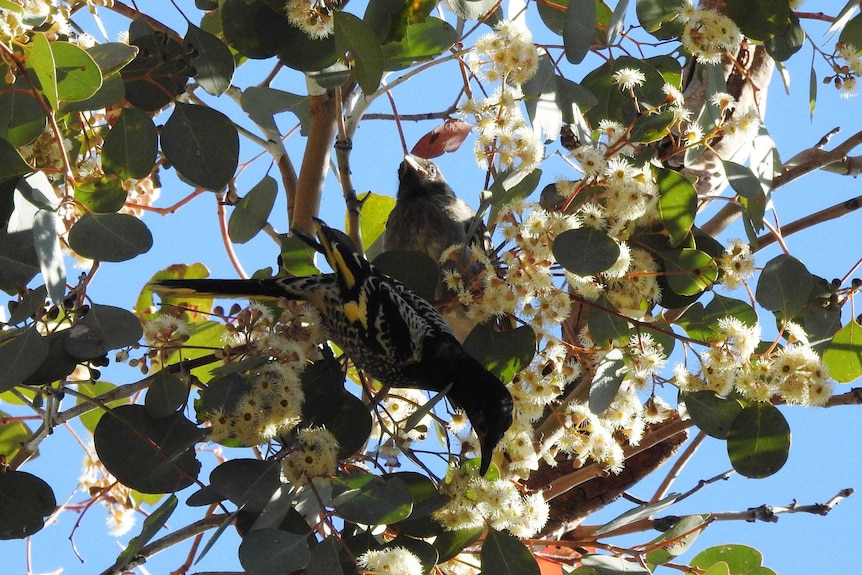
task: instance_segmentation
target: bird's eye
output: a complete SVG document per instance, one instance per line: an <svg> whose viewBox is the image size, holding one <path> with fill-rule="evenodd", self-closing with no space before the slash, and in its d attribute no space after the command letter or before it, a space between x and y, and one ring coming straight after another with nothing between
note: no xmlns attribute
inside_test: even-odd
<svg viewBox="0 0 862 575"><path fill-rule="evenodd" d="M433 165L429 165L427 170L430 177L436 177L437 173L437 167L432 164Z"/></svg>

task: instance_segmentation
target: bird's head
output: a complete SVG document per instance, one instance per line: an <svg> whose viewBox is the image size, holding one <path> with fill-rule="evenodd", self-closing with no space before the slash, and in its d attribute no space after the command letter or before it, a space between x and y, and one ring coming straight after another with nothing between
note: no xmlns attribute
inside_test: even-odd
<svg viewBox="0 0 862 575"><path fill-rule="evenodd" d="M457 367L459 371L457 378L447 395L454 405L464 410L480 442L481 456L480 475L484 475L490 465L495 448L513 422L513 399L506 387L497 377L488 371L471 357L467 360L458 362Z"/></svg>
<svg viewBox="0 0 862 575"><path fill-rule="evenodd" d="M441 194L455 196L436 164L430 160L412 155L406 155L399 167L398 176L399 180L398 198L427 194Z"/></svg>

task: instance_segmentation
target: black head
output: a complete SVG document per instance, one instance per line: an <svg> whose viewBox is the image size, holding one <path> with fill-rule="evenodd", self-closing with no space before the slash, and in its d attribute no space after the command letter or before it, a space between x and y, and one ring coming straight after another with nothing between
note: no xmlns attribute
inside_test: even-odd
<svg viewBox="0 0 862 575"><path fill-rule="evenodd" d="M467 356L453 366L458 370L458 376L447 395L452 403L465 411L480 442L481 456L480 475L484 475L490 465L494 450L513 422L513 401L511 395L503 383L495 376L484 368L471 357Z"/></svg>
<svg viewBox="0 0 862 575"><path fill-rule="evenodd" d="M399 167L399 181L398 198L427 194L441 194L453 196L454 194L437 166L430 160L407 154Z"/></svg>

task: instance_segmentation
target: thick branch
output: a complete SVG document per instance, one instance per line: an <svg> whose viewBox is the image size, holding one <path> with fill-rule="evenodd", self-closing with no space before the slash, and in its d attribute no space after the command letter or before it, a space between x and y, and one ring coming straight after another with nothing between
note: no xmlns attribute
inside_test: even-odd
<svg viewBox="0 0 862 575"><path fill-rule="evenodd" d="M295 205L288 208L291 226L310 232L312 228L312 218L319 214L325 176L329 168L330 150L334 140L336 125L336 108L334 90L328 90L321 94L308 96L311 113L311 125L298 179Z"/></svg>

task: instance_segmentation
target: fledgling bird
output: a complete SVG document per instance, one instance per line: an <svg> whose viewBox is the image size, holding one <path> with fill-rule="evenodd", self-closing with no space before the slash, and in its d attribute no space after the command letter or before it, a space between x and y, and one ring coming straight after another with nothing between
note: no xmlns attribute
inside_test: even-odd
<svg viewBox="0 0 862 575"><path fill-rule="evenodd" d="M446 395L453 405L464 410L480 440L481 455L480 474L484 475L489 467L494 449L512 422L513 400L505 385L464 350L444 319L434 307L398 281L384 274L357 253L350 238L315 219L316 240L300 235L303 240L324 255L334 273L294 278L226 280L161 280L153 283L157 292L217 297L233 296L299 299L307 301L320 311L326 333L357 366L385 385L416 388L439 392L449 388Z"/></svg>
<svg viewBox="0 0 862 575"><path fill-rule="evenodd" d="M395 206L388 217L383 243L383 251L402 250L426 252L436 263L444 250L454 244L464 244L475 213L472 208L456 196L437 166L430 160L407 154L398 169L399 184ZM479 229L476 236L482 237L485 229Z"/></svg>

